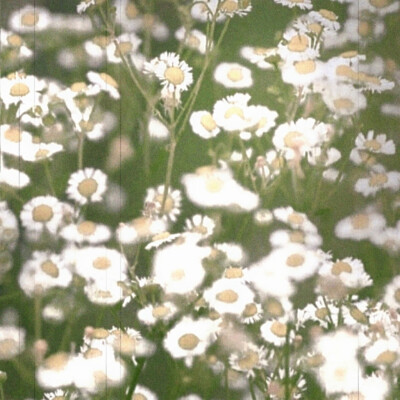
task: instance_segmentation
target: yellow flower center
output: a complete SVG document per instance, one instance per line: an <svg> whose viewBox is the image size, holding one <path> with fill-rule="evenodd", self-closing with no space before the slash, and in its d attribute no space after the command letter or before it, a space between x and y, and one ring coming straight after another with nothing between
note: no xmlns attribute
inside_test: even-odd
<svg viewBox="0 0 400 400"><path fill-rule="evenodd" d="M5 131L4 134L5 139L9 140L9 141L17 143L22 141L22 136L21 132L18 128L14 127L11 127Z"/></svg>
<svg viewBox="0 0 400 400"><path fill-rule="evenodd" d="M394 298L399 304L400 302L400 288L399 289L395 289L397 290L394 292Z"/></svg>
<svg viewBox="0 0 400 400"><path fill-rule="evenodd" d="M94 222L90 221L83 221L77 225L77 229L79 233L85 236L89 236L93 234L96 230L96 226L97 226Z"/></svg>
<svg viewBox="0 0 400 400"><path fill-rule="evenodd" d="M369 225L369 216L365 214L357 214L351 218L351 223L354 229L366 229Z"/></svg>
<svg viewBox="0 0 400 400"><path fill-rule="evenodd" d="M390 1L388 0L369 0L369 3L373 6L377 8L383 8L389 5L390 3Z"/></svg>
<svg viewBox="0 0 400 400"><path fill-rule="evenodd" d="M287 45L288 49L293 52L304 52L307 48L309 44L309 40L307 36L298 34L291 38Z"/></svg>
<svg viewBox="0 0 400 400"><path fill-rule="evenodd" d="M164 213L168 213L172 211L174 208L174 202L173 198L169 195L167 195L164 205ZM155 196L155 202L157 202L160 204L162 204L163 196L163 194L159 194Z"/></svg>
<svg viewBox="0 0 400 400"><path fill-rule="evenodd" d="M224 115L225 118L227 119L235 115L236 116L241 117L239 118L244 119L244 113L242 108L238 106L231 106L231 107L227 109Z"/></svg>
<svg viewBox="0 0 400 400"><path fill-rule="evenodd" d="M382 186L386 183L388 182L388 178L386 174L384 173L376 173L378 174L373 174L369 179L369 184L371 187Z"/></svg>
<svg viewBox="0 0 400 400"><path fill-rule="evenodd" d="M397 353L389 350L387 350L379 354L379 355L376 360L377 363L381 364L385 364L389 365L394 363L397 359Z"/></svg>
<svg viewBox="0 0 400 400"><path fill-rule="evenodd" d="M308 29L312 32L317 35L321 33L323 29L322 25L316 22L308 24Z"/></svg>
<svg viewBox="0 0 400 400"><path fill-rule="evenodd" d="M368 323L368 319L365 315L365 314L360 311L357 307L351 307L350 311L350 315L358 322L360 323L367 324Z"/></svg>
<svg viewBox="0 0 400 400"><path fill-rule="evenodd" d="M284 315L284 310L281 304L278 300L273 299L269 299L267 302L266 306L266 310L271 316L275 317L279 317Z"/></svg>
<svg viewBox="0 0 400 400"><path fill-rule="evenodd" d="M19 345L18 342L13 339L9 338L4 339L0 340L0 358L2 359L6 359L13 355L14 351L18 348Z"/></svg>
<svg viewBox="0 0 400 400"><path fill-rule="evenodd" d="M194 48L198 48L200 44L200 42L199 38L192 34L190 34L187 40L187 42L189 46Z"/></svg>
<svg viewBox="0 0 400 400"><path fill-rule="evenodd" d="M196 335L191 333L189 333L182 335L178 340L178 344L182 349L187 350L192 350L199 344L200 340Z"/></svg>
<svg viewBox="0 0 400 400"><path fill-rule="evenodd" d="M220 191L221 191L224 182L219 178L214 176L211 176L207 178L205 186L207 191L212 193L216 193Z"/></svg>
<svg viewBox="0 0 400 400"><path fill-rule="evenodd" d="M15 34L12 34L8 36L7 39L8 44L13 47L21 47L23 43L23 41L21 37L19 35Z"/></svg>
<svg viewBox="0 0 400 400"><path fill-rule="evenodd" d="M323 354L316 354L316 355L309 357L306 360L307 365L312 368L319 367L325 362L325 358L321 355Z"/></svg>
<svg viewBox="0 0 400 400"><path fill-rule="evenodd" d="M106 85L109 85L115 88L118 88L118 83L109 75L103 72L99 74L101 79L105 82Z"/></svg>
<svg viewBox="0 0 400 400"><path fill-rule="evenodd" d="M306 60L302 61L299 61L294 64L295 69L297 73L302 74L308 74L314 72L316 69L316 65L315 61L311 60Z"/></svg>
<svg viewBox="0 0 400 400"><path fill-rule="evenodd" d="M373 151L377 151L381 149L382 146L381 145L376 139L371 139L373 140L366 140L364 144L366 148Z"/></svg>
<svg viewBox="0 0 400 400"><path fill-rule="evenodd" d="M329 315L329 312L327 308L323 307L324 308L320 308L315 311L315 316L320 319L323 320Z"/></svg>
<svg viewBox="0 0 400 400"><path fill-rule="evenodd" d="M43 272L53 278L57 278L59 275L59 269L56 264L49 260L43 262L40 267Z"/></svg>
<svg viewBox="0 0 400 400"><path fill-rule="evenodd" d="M183 71L180 68L176 67L169 67L165 70L164 75L164 77L171 83L176 86L182 84L184 81L185 76Z"/></svg>
<svg viewBox="0 0 400 400"><path fill-rule="evenodd" d="M298 267L304 264L305 258L300 254L295 253L286 258L286 265L290 267Z"/></svg>
<svg viewBox="0 0 400 400"><path fill-rule="evenodd" d="M288 216L288 221L289 223L298 225L302 224L305 220L304 216L301 215L297 213L293 213Z"/></svg>
<svg viewBox="0 0 400 400"><path fill-rule="evenodd" d="M25 26L32 27L37 24L39 20L39 16L38 13L34 12L30 12L21 16L21 24Z"/></svg>
<svg viewBox="0 0 400 400"><path fill-rule="evenodd" d="M238 366L243 370L250 370L254 368L257 364L259 362L259 358L256 352L249 350L246 355L241 358L238 362Z"/></svg>
<svg viewBox="0 0 400 400"><path fill-rule="evenodd" d="M96 180L92 178L84 178L78 185L78 192L83 196L87 198L88 198L94 194L97 190L98 186L98 184Z"/></svg>
<svg viewBox="0 0 400 400"><path fill-rule="evenodd" d="M120 58L126 54L132 51L133 47L132 43L130 42L123 42L119 43L115 50L114 54L116 57L120 57Z"/></svg>
<svg viewBox="0 0 400 400"><path fill-rule="evenodd" d="M251 317L257 314L257 307L255 303L250 303L246 305L245 308L243 312L243 316L246 317Z"/></svg>
<svg viewBox="0 0 400 400"><path fill-rule="evenodd" d="M111 43L111 38L108 36L100 35L93 38L93 43L104 49L105 48Z"/></svg>
<svg viewBox="0 0 400 400"><path fill-rule="evenodd" d="M92 262L92 266L96 269L103 270L107 269L111 266L111 262L109 258L107 257L98 257Z"/></svg>
<svg viewBox="0 0 400 400"><path fill-rule="evenodd" d="M285 146L289 147L290 148L297 148L304 144L304 136L302 133L295 131L291 131L286 134L283 141L284 141Z"/></svg>
<svg viewBox="0 0 400 400"><path fill-rule="evenodd" d="M72 91L77 93L82 91L86 89L87 87L86 83L84 82L74 82L70 87L70 88Z"/></svg>
<svg viewBox="0 0 400 400"><path fill-rule="evenodd" d="M129 19L133 19L137 17L139 13L137 8L134 3L130 2L126 5L125 11L126 15Z"/></svg>
<svg viewBox="0 0 400 400"><path fill-rule="evenodd" d="M44 204L37 206L33 209L32 213L32 217L35 222L47 222L51 220L52 219L54 214L52 208L47 205Z"/></svg>
<svg viewBox="0 0 400 400"><path fill-rule="evenodd" d="M364 37L369 35L371 33L372 27L368 21L362 20L358 22L358 33L362 36Z"/></svg>
<svg viewBox="0 0 400 400"><path fill-rule="evenodd" d="M136 231L139 237L140 236L147 236L150 234L151 222L152 222L150 218L144 217L138 217L132 221L132 225Z"/></svg>
<svg viewBox="0 0 400 400"><path fill-rule="evenodd" d="M346 262L341 261L337 261L339 262L336 262L332 265L331 272L334 275L339 276L342 272L350 273L352 272L352 268L350 264Z"/></svg>
<svg viewBox="0 0 400 400"><path fill-rule="evenodd" d="M329 10L324 9L320 9L319 12L320 15L325 18L331 21L336 21L338 17L335 13Z"/></svg>
<svg viewBox="0 0 400 400"><path fill-rule="evenodd" d="M240 278L243 277L243 272L241 268L237 267L228 267L230 268L226 268L224 272L224 277L230 279Z"/></svg>
<svg viewBox="0 0 400 400"><path fill-rule="evenodd" d="M68 354L63 352L59 352L50 356L45 360L43 364L46 369L50 369L56 371L60 371L64 369L68 362L69 358Z"/></svg>
<svg viewBox="0 0 400 400"><path fill-rule="evenodd" d="M220 9L221 11L226 12L232 12L236 11L239 7L238 8L238 3L232 0L226 0L221 4Z"/></svg>
<svg viewBox="0 0 400 400"><path fill-rule="evenodd" d="M108 337L109 336L109 332L106 329L102 328L95 328L92 333L91 336L92 337L95 339L104 339Z"/></svg>
<svg viewBox="0 0 400 400"><path fill-rule="evenodd" d="M179 281L183 279L186 275L184 270L182 269L175 269L177 270L173 270L170 276L173 281Z"/></svg>
<svg viewBox="0 0 400 400"><path fill-rule="evenodd" d="M15 83L10 89L10 95L16 97L23 96L27 95L30 91L29 87L26 84L22 83Z"/></svg>
<svg viewBox="0 0 400 400"><path fill-rule="evenodd" d="M231 68L228 72L227 76L231 81L236 82L241 81L243 78L243 73L241 69L239 68Z"/></svg>
<svg viewBox="0 0 400 400"><path fill-rule="evenodd" d="M338 98L333 101L334 108L338 110L350 110L354 107L354 103L351 99L347 98Z"/></svg>
<svg viewBox="0 0 400 400"><path fill-rule="evenodd" d="M134 394L132 398L132 400L147 400L147 397L139 393L135 394Z"/></svg>
<svg viewBox="0 0 400 400"><path fill-rule="evenodd" d="M237 293L234 291L230 289L228 289L221 292L216 295L217 300L218 300L225 303L233 303L237 301L239 297Z"/></svg>
<svg viewBox="0 0 400 400"><path fill-rule="evenodd" d="M270 329L273 334L279 337L285 337L287 333L287 325L278 321L274 321L272 324Z"/></svg>
<svg viewBox="0 0 400 400"><path fill-rule="evenodd" d="M96 348L91 348L87 350L86 350L83 355L85 359L91 359L101 357L103 353L102 352L102 351Z"/></svg>
<svg viewBox="0 0 400 400"><path fill-rule="evenodd" d="M289 233L289 238L292 243L304 243L305 238L305 234L301 231L294 231Z"/></svg>
<svg viewBox="0 0 400 400"><path fill-rule="evenodd" d="M40 159L46 158L49 153L50 153L49 150L45 149L39 149L35 154L35 159L39 160Z"/></svg>
<svg viewBox="0 0 400 400"><path fill-rule="evenodd" d="M170 309L167 307L163 305L161 305L154 307L152 310L152 316L155 318L162 318L166 316L170 313Z"/></svg>
<svg viewBox="0 0 400 400"><path fill-rule="evenodd" d="M357 56L358 54L359 53L355 50L349 50L351 51L347 51L340 54L341 57L346 58L352 58Z"/></svg>
<svg viewBox="0 0 400 400"><path fill-rule="evenodd" d="M207 131L212 132L217 126L215 121L210 113L206 113L201 117L200 122L201 124Z"/></svg>

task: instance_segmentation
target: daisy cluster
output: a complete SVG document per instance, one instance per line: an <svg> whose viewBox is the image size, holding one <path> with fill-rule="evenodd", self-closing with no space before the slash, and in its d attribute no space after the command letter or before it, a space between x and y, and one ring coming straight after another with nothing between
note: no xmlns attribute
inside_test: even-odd
<svg viewBox="0 0 400 400"><path fill-rule="evenodd" d="M0 312L0 375L0 398L29 400L31 391L42 400L80 399L269 400L388 400L400 397L400 277L398 270L400 251L400 166L396 158L400 70L395 60L376 55L378 41L395 32L399 0L324 0L218 0L184 1L83 0L76 6L76 15L60 15L31 4L11 13L0 36L0 303L9 305ZM236 27L250 29L255 11L263 15L286 12L291 19L282 31L260 44L243 42L227 56L226 46ZM37 76L35 60L43 55L49 76ZM378 114L382 121L376 121L368 114Z"/></svg>

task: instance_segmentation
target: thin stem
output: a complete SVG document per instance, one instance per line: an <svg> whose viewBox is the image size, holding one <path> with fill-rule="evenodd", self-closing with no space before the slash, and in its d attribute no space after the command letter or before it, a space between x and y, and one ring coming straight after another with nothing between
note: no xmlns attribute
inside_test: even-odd
<svg viewBox="0 0 400 400"><path fill-rule="evenodd" d="M317 188L315 192L313 202L311 208L311 214L314 214L318 206L320 197L323 179L323 171L321 171L321 174L318 181Z"/></svg>
<svg viewBox="0 0 400 400"><path fill-rule="evenodd" d="M84 141L84 135L81 131L77 134L78 138L78 168L79 170L83 169L83 159Z"/></svg>
<svg viewBox="0 0 400 400"><path fill-rule="evenodd" d="M253 383L253 381L250 377L249 382L249 387L252 400L257 400L255 393Z"/></svg>
<svg viewBox="0 0 400 400"><path fill-rule="evenodd" d="M249 158L248 157L246 152L246 148L242 140L239 137L239 141L241 148L242 152L242 156L245 163L245 167L247 170L247 172L251 180L253 190L258 193L258 190L256 184L256 178L253 174Z"/></svg>
<svg viewBox="0 0 400 400"><path fill-rule="evenodd" d="M37 340L41 339L42 335L41 328L41 316L42 298L41 294L36 293L34 297L34 325L35 339Z"/></svg>
<svg viewBox="0 0 400 400"><path fill-rule="evenodd" d="M290 400L290 379L289 375L290 359L290 325L287 325L286 336L284 352L285 352L284 362L285 362L284 366L285 372L285 400Z"/></svg>
<svg viewBox="0 0 400 400"><path fill-rule="evenodd" d="M164 189L161 207L161 214L163 214L165 210L165 206L171 181L175 152L177 142L176 141L173 132L171 131L170 133L171 137L169 153L166 176L165 180Z"/></svg>
<svg viewBox="0 0 400 400"><path fill-rule="evenodd" d="M0 400L5 400L3 385L4 384L0 383Z"/></svg>
<svg viewBox="0 0 400 400"><path fill-rule="evenodd" d="M49 160L47 159L46 158L43 162L44 170L47 181L52 195L56 197L56 194L51 174L50 175Z"/></svg>
<svg viewBox="0 0 400 400"><path fill-rule="evenodd" d="M127 393L126 398L127 400L131 400L135 389L137 385L139 376L144 366L146 359L144 358L140 358L142 359L138 359L136 367L132 375L131 380L129 384L129 389Z"/></svg>
<svg viewBox="0 0 400 400"><path fill-rule="evenodd" d="M228 367L228 363L225 363L224 376L224 386L225 396L225 400L229 400L229 378L228 374L229 370Z"/></svg>

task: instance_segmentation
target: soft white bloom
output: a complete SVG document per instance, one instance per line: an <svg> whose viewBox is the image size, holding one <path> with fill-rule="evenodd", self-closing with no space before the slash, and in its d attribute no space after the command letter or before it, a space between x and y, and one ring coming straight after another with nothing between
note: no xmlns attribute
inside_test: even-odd
<svg viewBox="0 0 400 400"><path fill-rule="evenodd" d="M204 139L208 139L217 136L220 131L220 129L217 124L212 115L207 111L196 111L192 113L189 121L192 128L193 132Z"/></svg>
<svg viewBox="0 0 400 400"><path fill-rule="evenodd" d="M237 63L220 63L216 68L214 72L214 78L217 82L221 84L227 88L234 88L238 89L252 87L253 83L251 72L251 70Z"/></svg>

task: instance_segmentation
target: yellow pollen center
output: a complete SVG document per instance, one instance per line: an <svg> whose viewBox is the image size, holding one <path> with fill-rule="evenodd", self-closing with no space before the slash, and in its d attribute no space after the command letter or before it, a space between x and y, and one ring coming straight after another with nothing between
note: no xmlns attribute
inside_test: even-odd
<svg viewBox="0 0 400 400"><path fill-rule="evenodd" d="M192 350L199 344L200 340L196 335L191 333L188 333L181 336L178 341L178 344L182 349L187 350Z"/></svg>
<svg viewBox="0 0 400 400"><path fill-rule="evenodd" d="M225 118L227 119L233 116L236 116L242 118L240 119L244 119L244 114L243 109L238 106L231 106L231 107L227 109L224 115Z"/></svg>
<svg viewBox="0 0 400 400"><path fill-rule="evenodd" d="M83 221L77 225L77 229L79 233L85 236L89 236L93 234L96 230L96 225L94 222L90 221Z"/></svg>
<svg viewBox="0 0 400 400"><path fill-rule="evenodd" d="M98 257L93 261L92 266L96 269L103 270L107 269L111 266L111 262L109 258L105 257Z"/></svg>
<svg viewBox="0 0 400 400"><path fill-rule="evenodd" d="M184 80L185 76L183 71L180 68L176 67L169 67L165 70L164 75L164 77L171 83L176 86L182 84Z"/></svg>
<svg viewBox="0 0 400 400"><path fill-rule="evenodd" d="M131 42L121 42L116 48L114 53L116 57L121 57L126 54L132 51L133 47Z"/></svg>
<svg viewBox="0 0 400 400"><path fill-rule="evenodd" d="M250 370L254 368L257 364L259 362L259 358L256 352L252 351L248 351L247 354L238 361L238 366L243 370Z"/></svg>
<svg viewBox="0 0 400 400"><path fill-rule="evenodd" d="M46 158L49 153L49 150L45 149L40 149L35 153L35 157L38 161L38 159Z"/></svg>
<svg viewBox="0 0 400 400"><path fill-rule="evenodd" d="M102 328L95 328L91 334L92 338L97 339L104 339L108 337L109 336L109 332L106 329Z"/></svg>
<svg viewBox="0 0 400 400"><path fill-rule="evenodd" d="M298 225L302 224L305 220L305 218L301 215L297 213L293 213L288 216L288 221L289 223Z"/></svg>
<svg viewBox="0 0 400 400"><path fill-rule="evenodd" d="M357 214L351 218L351 223L354 229L366 229L369 225L369 216L365 214Z"/></svg>
<svg viewBox="0 0 400 400"><path fill-rule="evenodd" d="M384 184L388 182L388 178L386 174L384 173L376 173L378 174L373 174L369 179L369 185L373 187L379 186L383 186Z"/></svg>
<svg viewBox="0 0 400 400"><path fill-rule="evenodd" d="M373 139L371 140L366 140L364 144L366 148L373 151L377 151L381 149L382 146L381 145L377 140Z"/></svg>
<svg viewBox="0 0 400 400"><path fill-rule="evenodd" d="M113 345L116 350L122 354L132 356L136 349L137 343L135 339L136 338L131 337L128 335L123 333L122 335L117 336L117 337Z"/></svg>
<svg viewBox="0 0 400 400"><path fill-rule="evenodd" d="M136 231L139 237L140 236L148 236L151 232L150 233L151 223L151 219L146 217L138 217L132 221L132 225Z"/></svg>
<svg viewBox="0 0 400 400"><path fill-rule="evenodd" d="M17 128L12 127L10 128L4 132L4 137L9 141L17 143L22 141L22 136L21 131Z"/></svg>
<svg viewBox="0 0 400 400"><path fill-rule="evenodd" d="M331 21L336 21L338 17L337 16L335 13L329 10L324 9L320 9L319 12L320 15L325 18Z"/></svg>
<svg viewBox="0 0 400 400"><path fill-rule="evenodd" d="M360 323L367 324L368 322L368 320L366 316L356 307L352 307L350 310L350 314L356 321Z"/></svg>
<svg viewBox="0 0 400 400"><path fill-rule="evenodd" d="M323 29L322 25L316 22L308 24L308 29L312 32L317 35L321 33Z"/></svg>
<svg viewBox="0 0 400 400"><path fill-rule="evenodd" d="M315 316L320 319L323 320L329 315L329 312L327 308L323 307L324 308L320 308L315 311Z"/></svg>
<svg viewBox="0 0 400 400"><path fill-rule="evenodd" d="M332 265L331 272L334 275L339 276L340 274L344 272L349 273L353 272L352 271L351 265L349 263L341 261L337 261L339 262L336 262Z"/></svg>
<svg viewBox="0 0 400 400"><path fill-rule="evenodd" d="M285 337L287 333L287 325L278 321L274 321L272 324L270 329L273 334L279 337Z"/></svg>
<svg viewBox="0 0 400 400"><path fill-rule="evenodd" d="M381 364L385 364L389 365L394 363L397 359L397 353L389 350L387 350L379 354L379 355L376 360L377 363Z"/></svg>
<svg viewBox="0 0 400 400"><path fill-rule="evenodd" d="M369 22L364 20L358 22L358 33L362 36L368 36L370 33L372 28Z"/></svg>
<svg viewBox="0 0 400 400"><path fill-rule="evenodd" d="M224 272L224 277L230 279L240 278L243 277L243 272L241 268L235 267L228 267L230 268L226 268Z"/></svg>
<svg viewBox="0 0 400 400"><path fill-rule="evenodd" d="M341 57L346 58L352 58L357 56L358 54L358 52L354 50L349 50L351 51L344 52L340 54Z"/></svg>
<svg viewBox="0 0 400 400"><path fill-rule="evenodd" d="M135 394L134 394L132 398L132 400L147 400L147 397L139 393Z"/></svg>
<svg viewBox="0 0 400 400"><path fill-rule="evenodd" d="M84 82L74 82L70 87L70 88L72 91L77 93L82 91L86 89L87 87L86 83Z"/></svg>
<svg viewBox="0 0 400 400"><path fill-rule="evenodd" d="M239 68L231 68L228 72L227 76L231 81L236 82L241 81L243 78L243 73L241 69Z"/></svg>
<svg viewBox="0 0 400 400"><path fill-rule="evenodd" d="M179 281L183 279L186 275L184 270L182 269L175 269L177 270L173 270L170 276L173 281Z"/></svg>
<svg viewBox="0 0 400 400"><path fill-rule="evenodd" d="M383 8L389 5L390 3L390 1L386 0L369 0L369 3L373 6L377 8Z"/></svg>
<svg viewBox="0 0 400 400"><path fill-rule="evenodd" d="M43 272L53 278L57 278L59 275L59 269L56 264L55 264L49 260L48 260L44 262L43 262L40 267Z"/></svg>
<svg viewBox="0 0 400 400"><path fill-rule="evenodd" d="M201 125L208 131L210 132L214 130L217 126L215 121L210 113L207 113L202 116L200 120Z"/></svg>
<svg viewBox="0 0 400 400"><path fill-rule="evenodd" d="M289 233L289 238L292 243L304 243L305 238L305 234L301 231L294 231Z"/></svg>
<svg viewBox="0 0 400 400"><path fill-rule="evenodd" d="M307 36L298 34L292 37L287 45L288 49L293 52L303 52L307 49L309 42Z"/></svg>
<svg viewBox="0 0 400 400"><path fill-rule="evenodd" d="M394 298L399 304L400 302L400 288L399 289L395 289L397 290L394 292Z"/></svg>
<svg viewBox="0 0 400 400"><path fill-rule="evenodd" d="M0 358L3 359L9 358L10 355L14 353L15 349L19 346L18 342L16 340L9 338L4 339L0 340Z"/></svg>
<svg viewBox="0 0 400 400"><path fill-rule="evenodd" d="M92 131L94 128L94 123L91 121L85 121L83 120L79 122L79 124L80 128L85 131L88 132Z"/></svg>
<svg viewBox="0 0 400 400"><path fill-rule="evenodd" d="M86 350L83 355L85 359L88 359L97 358L103 355L102 351L96 348L91 348L87 350Z"/></svg>
<svg viewBox="0 0 400 400"><path fill-rule="evenodd" d="M291 131L286 134L284 138L284 145L290 148L297 148L304 144L304 135L299 132L295 131Z"/></svg>
<svg viewBox="0 0 400 400"><path fill-rule="evenodd" d="M245 308L243 312L243 316L246 317L251 317L257 314L257 307L255 303L250 303L246 305Z"/></svg>
<svg viewBox="0 0 400 400"><path fill-rule="evenodd" d="M321 354L316 354L316 355L309 357L308 357L306 361L308 366L312 368L318 367L320 366L324 363L325 359Z"/></svg>
<svg viewBox="0 0 400 400"><path fill-rule="evenodd" d="M103 72L99 74L101 79L105 82L106 85L109 85L115 88L118 88L118 83L109 75Z"/></svg>
<svg viewBox="0 0 400 400"><path fill-rule="evenodd" d="M42 222L44 223L50 221L53 217L54 214L52 208L47 205L43 204L38 206L37 206L33 209L32 213L32 217L35 222Z"/></svg>
<svg viewBox="0 0 400 400"><path fill-rule="evenodd" d="M366 400L364 395L359 392L353 392L349 394L348 393L347 400Z"/></svg>
<svg viewBox="0 0 400 400"><path fill-rule="evenodd" d="M232 0L225 0L221 5L220 7L221 11L226 12L233 12L237 10L238 8L238 3Z"/></svg>
<svg viewBox="0 0 400 400"><path fill-rule="evenodd" d="M213 193L215 193L220 192L223 186L223 182L220 178L213 176L211 176L207 178L205 186L207 191Z"/></svg>
<svg viewBox="0 0 400 400"><path fill-rule="evenodd" d="M253 53L257 55L265 55L267 53L268 49L263 47L256 47L253 49Z"/></svg>
<svg viewBox="0 0 400 400"><path fill-rule="evenodd" d="M10 95L16 97L23 96L27 95L30 91L29 87L26 84L22 83L15 83L10 89Z"/></svg>
<svg viewBox="0 0 400 400"><path fill-rule="evenodd" d="M16 34L12 34L8 36L7 39L8 44L13 47L18 47L22 46L23 42L22 38L18 35Z"/></svg>
<svg viewBox="0 0 400 400"><path fill-rule="evenodd" d="M316 65L315 61L311 60L306 60L302 61L299 61L294 64L295 69L297 73L302 74L308 74L314 72L316 69Z"/></svg>
<svg viewBox="0 0 400 400"><path fill-rule="evenodd" d="M78 192L83 196L87 198L88 198L93 195L96 191L98 187L98 184L95 179L91 178L85 178L85 179L81 181L78 185Z"/></svg>
<svg viewBox="0 0 400 400"><path fill-rule="evenodd" d="M164 205L164 213L168 213L172 211L174 207L174 202L173 198L169 195L167 195ZM155 196L155 202L162 204L163 198L163 194L159 194Z"/></svg>
<svg viewBox="0 0 400 400"><path fill-rule="evenodd" d="M162 318L168 315L170 311L171 310L167 307L163 305L161 305L154 307L152 310L152 316L155 318Z"/></svg>
<svg viewBox="0 0 400 400"><path fill-rule="evenodd" d="M30 12L21 16L21 24L25 26L32 27L38 23L39 19L39 15L35 12Z"/></svg>
<svg viewBox="0 0 400 400"><path fill-rule="evenodd" d="M137 7L131 2L129 2L126 7L125 9L125 13L128 18L129 19L133 19L137 17L139 12L138 11Z"/></svg>
<svg viewBox="0 0 400 400"><path fill-rule="evenodd" d="M237 301L239 297L237 293L234 291L230 289L228 289L221 292L216 295L217 300L218 300L225 303L233 303Z"/></svg>
<svg viewBox="0 0 400 400"><path fill-rule="evenodd" d="M199 38L194 35L189 35L187 42L189 46L194 48L198 48L200 44L200 42Z"/></svg>
<svg viewBox="0 0 400 400"><path fill-rule="evenodd" d="M305 258L300 254L295 253L286 258L286 265L290 267L298 267L304 264Z"/></svg>
<svg viewBox="0 0 400 400"><path fill-rule="evenodd" d="M267 303L266 306L266 310L270 315L274 317L278 317L283 316L284 312L284 310L280 302L274 299L270 299Z"/></svg>
<svg viewBox="0 0 400 400"><path fill-rule="evenodd" d="M63 352L60 352L50 356L45 360L43 364L46 369L52 369L50 370L60 371L64 369L68 362L69 358L68 354Z"/></svg>
<svg viewBox="0 0 400 400"><path fill-rule="evenodd" d="M101 35L93 38L93 43L100 47L104 49L105 48L111 43L111 38L108 36Z"/></svg>
<svg viewBox="0 0 400 400"><path fill-rule="evenodd" d="M335 108L335 109L340 110L344 109L345 110L351 110L354 106L354 102L348 98L338 98L333 101L333 104Z"/></svg>

